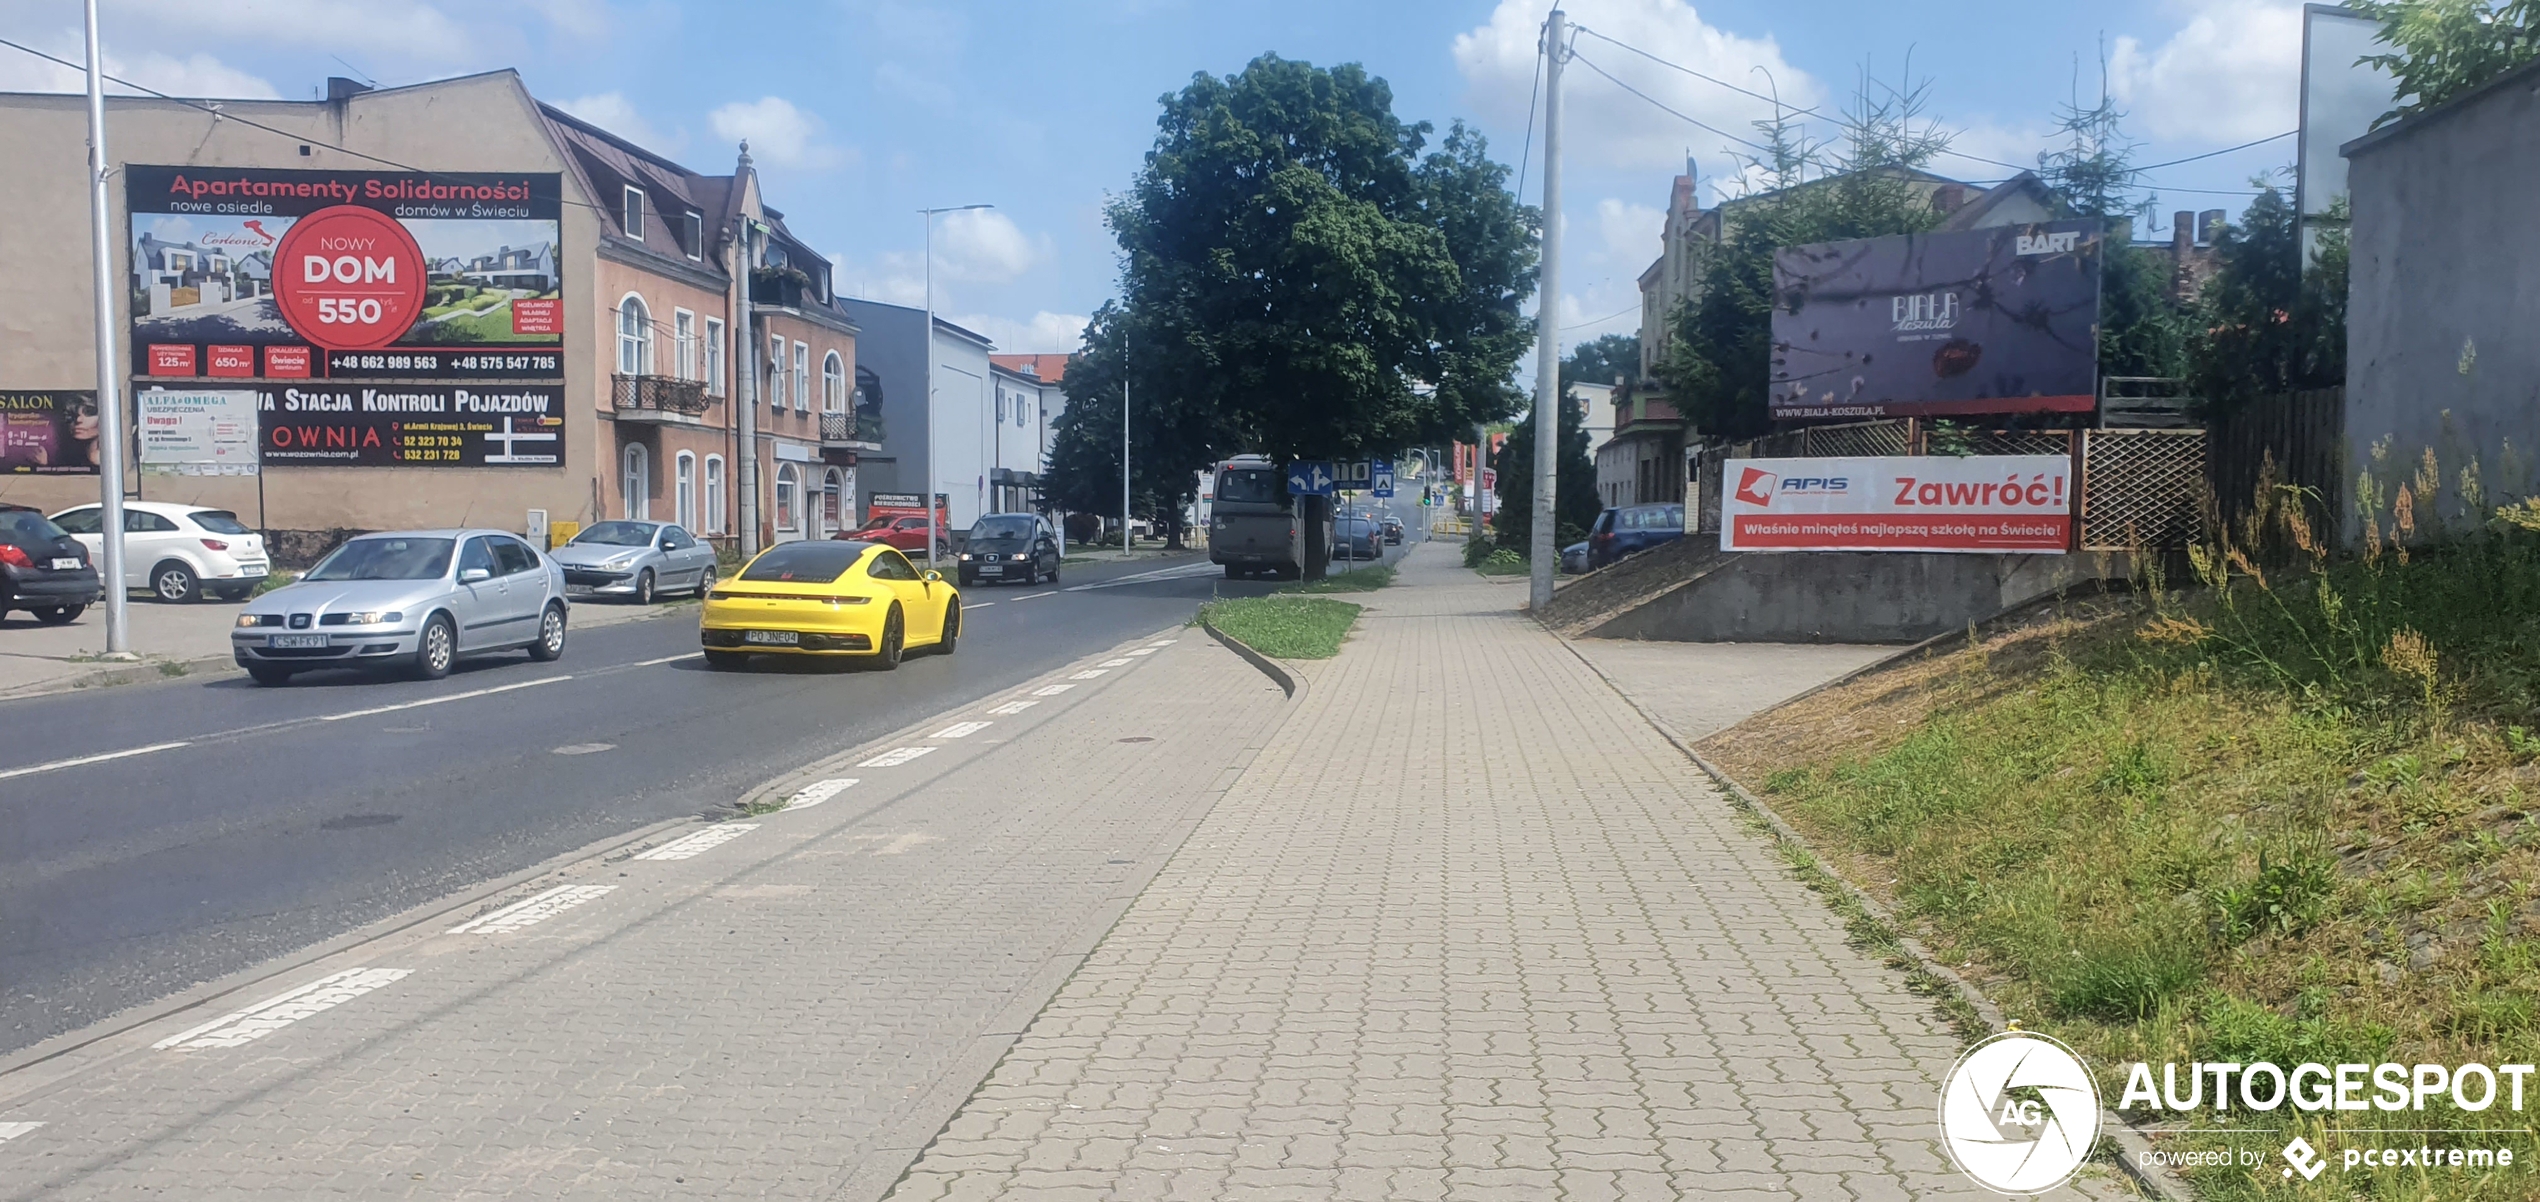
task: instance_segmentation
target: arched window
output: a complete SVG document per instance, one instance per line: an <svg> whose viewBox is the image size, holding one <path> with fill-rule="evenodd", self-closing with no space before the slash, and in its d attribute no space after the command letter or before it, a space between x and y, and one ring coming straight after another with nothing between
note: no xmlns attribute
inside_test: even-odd
<svg viewBox="0 0 2540 1202"><path fill-rule="evenodd" d="M648 311L640 296L630 294L621 301L618 312L618 374L631 376L652 374L653 361L653 337Z"/></svg>
<svg viewBox="0 0 2540 1202"><path fill-rule="evenodd" d="M624 517L630 520L648 520L650 485L648 452L641 443L630 443L625 447L623 477Z"/></svg>
<svg viewBox="0 0 2540 1202"><path fill-rule="evenodd" d="M830 351L824 359L822 369L823 413L839 413L844 411L846 392L846 374L842 358L834 351Z"/></svg>
<svg viewBox="0 0 2540 1202"><path fill-rule="evenodd" d="M799 526L800 472L793 463L785 463L779 467L776 479L776 528L781 531L791 531Z"/></svg>
<svg viewBox="0 0 2540 1202"><path fill-rule="evenodd" d="M674 504L675 522L684 529L692 531L698 529L697 517L696 476L697 461L694 453L682 450L676 454L674 475L675 493Z"/></svg>
<svg viewBox="0 0 2540 1202"><path fill-rule="evenodd" d="M725 534L727 526L726 507L725 462L721 455L708 455L704 467L704 533L711 535Z"/></svg>
<svg viewBox="0 0 2540 1202"><path fill-rule="evenodd" d="M836 531L844 528L843 520L844 508L843 494L845 485L844 474L839 468L831 467L824 474L820 501L822 526L825 530Z"/></svg>

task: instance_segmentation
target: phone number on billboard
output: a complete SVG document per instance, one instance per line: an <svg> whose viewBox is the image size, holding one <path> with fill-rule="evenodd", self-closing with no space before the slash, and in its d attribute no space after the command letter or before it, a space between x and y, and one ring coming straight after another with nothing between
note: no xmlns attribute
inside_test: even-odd
<svg viewBox="0 0 2540 1202"><path fill-rule="evenodd" d="M331 352L327 359L329 376L371 375L394 378L436 377L441 378L561 378L561 354L553 352L513 353L470 352L447 354L399 352L347 352Z"/></svg>
<svg viewBox="0 0 2540 1202"><path fill-rule="evenodd" d="M395 443L394 456L397 461L411 463L454 463L463 461L466 436L453 434L401 434Z"/></svg>

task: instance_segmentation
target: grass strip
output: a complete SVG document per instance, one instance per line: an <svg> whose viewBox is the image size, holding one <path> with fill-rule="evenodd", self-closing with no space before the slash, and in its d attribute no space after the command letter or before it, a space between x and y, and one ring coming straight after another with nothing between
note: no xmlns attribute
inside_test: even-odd
<svg viewBox="0 0 2540 1202"><path fill-rule="evenodd" d="M1325 659L1334 656L1362 608L1359 604L1309 596L1274 595L1266 597L1223 600L1201 606L1200 619L1264 655L1284 659Z"/></svg>

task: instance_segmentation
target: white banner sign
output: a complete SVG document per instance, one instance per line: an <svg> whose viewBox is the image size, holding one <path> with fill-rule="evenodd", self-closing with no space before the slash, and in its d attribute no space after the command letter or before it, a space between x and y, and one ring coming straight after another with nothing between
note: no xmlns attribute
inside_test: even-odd
<svg viewBox="0 0 2540 1202"><path fill-rule="evenodd" d="M202 475L254 475L258 473L258 394L252 391L173 392L152 390L138 393L140 465L144 471L159 474Z"/></svg>
<svg viewBox="0 0 2540 1202"><path fill-rule="evenodd" d="M1721 545L1725 551L1864 551L2064 553L2071 546L2074 502L2071 460L2063 455L1927 456L1728 460L1723 467Z"/></svg>

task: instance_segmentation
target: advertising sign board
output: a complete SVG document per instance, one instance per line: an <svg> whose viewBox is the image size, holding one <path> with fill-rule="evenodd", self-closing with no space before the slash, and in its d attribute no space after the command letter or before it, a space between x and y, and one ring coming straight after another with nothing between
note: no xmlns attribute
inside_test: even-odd
<svg viewBox="0 0 2540 1202"><path fill-rule="evenodd" d="M260 391L262 461L269 465L327 465L462 467L555 467L564 464L564 400L561 386L319 383L268 387Z"/></svg>
<svg viewBox="0 0 2540 1202"><path fill-rule="evenodd" d="M563 318L559 261L561 182L555 173L440 173L133 166L126 168L135 374L163 378L561 379Z"/></svg>
<svg viewBox="0 0 2540 1202"><path fill-rule="evenodd" d="M86 390L0 391L0 475L93 475L98 472L98 409L95 391Z"/></svg>
<svg viewBox="0 0 2540 1202"><path fill-rule="evenodd" d="M254 475L258 473L259 395L253 390L187 391L148 390L135 394L140 467L145 473L183 475Z"/></svg>
<svg viewBox="0 0 2540 1202"><path fill-rule="evenodd" d="M1731 459L1724 462L1721 546L1724 551L1863 551L2064 553L2072 542L2074 493L2069 457L2033 456L1914 456L1843 458Z"/></svg>
<svg viewBox="0 0 2540 1202"><path fill-rule="evenodd" d="M2091 411L2096 407L2096 353L2103 228L2097 220L2075 220L1786 247L1776 251L1769 405L1775 420Z"/></svg>

